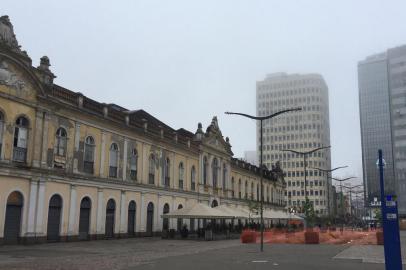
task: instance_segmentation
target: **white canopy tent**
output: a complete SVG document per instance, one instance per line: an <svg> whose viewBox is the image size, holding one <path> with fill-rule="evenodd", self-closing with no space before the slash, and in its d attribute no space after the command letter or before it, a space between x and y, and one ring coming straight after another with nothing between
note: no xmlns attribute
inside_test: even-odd
<svg viewBox="0 0 406 270"><path fill-rule="evenodd" d="M298 215L294 214L289 214L290 218L289 216L289 219L296 220L304 220L304 218Z"/></svg>
<svg viewBox="0 0 406 270"><path fill-rule="evenodd" d="M162 218L181 218L212 219L253 219L258 219L260 218L259 214L249 213L249 211L245 209L228 206L224 204L213 208L205 204L197 203L193 205L185 208L175 210L169 213L161 215ZM266 209L263 213L264 219L279 219L277 220L286 219L299 219L301 220L304 219L299 216L293 214L287 213L285 211L270 209Z"/></svg>
<svg viewBox="0 0 406 270"><path fill-rule="evenodd" d="M216 207L214 208L221 211L222 211L228 214L233 215L233 218L240 219L247 219L249 218L249 214L241 209L234 207L228 206L224 204Z"/></svg>
<svg viewBox="0 0 406 270"><path fill-rule="evenodd" d="M172 211L172 212L161 215L161 217L166 218L186 218L207 219L229 219L234 218L234 215L218 209L217 208L212 208L207 205L199 203L197 203L193 205L192 206Z"/></svg>

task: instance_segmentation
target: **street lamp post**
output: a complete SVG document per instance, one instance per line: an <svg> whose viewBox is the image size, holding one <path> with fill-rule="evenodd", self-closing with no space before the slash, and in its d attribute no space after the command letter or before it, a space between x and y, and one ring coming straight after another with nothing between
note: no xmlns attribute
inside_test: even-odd
<svg viewBox="0 0 406 270"><path fill-rule="evenodd" d="M317 148L316 148L309 151L303 152L293 150L289 149L283 149L280 151L290 152L303 156L304 166L304 178L305 196L305 214L307 220L308 214L308 207L309 207L308 203L307 184L307 173L306 169L307 163L306 165L307 156L311 154L320 150L329 148L332 146L325 146Z"/></svg>
<svg viewBox="0 0 406 270"><path fill-rule="evenodd" d="M300 108L291 108L293 109L288 109L280 111L277 112L267 116L252 116L247 114L241 113L229 112L225 112L225 114L236 115L238 115L246 117L252 119L261 121L260 122L260 180L261 190L260 211L260 218L261 222L260 231L261 238L260 251L263 252L263 234L264 230L263 211L263 157L263 121L277 116L284 113L295 111L299 111L302 109Z"/></svg>
<svg viewBox="0 0 406 270"><path fill-rule="evenodd" d="M344 224L344 216L343 199L343 193L342 186L343 188L342 182L355 178L357 177L348 177L343 179L333 178L334 177L330 178L336 181L339 181L340 185L341 200L341 204L342 220L342 230L343 232Z"/></svg>
<svg viewBox="0 0 406 270"><path fill-rule="evenodd" d="M349 190L350 196L350 214L352 217L352 189L357 188L362 186L364 185L349 186L345 186L344 184L343 188L345 188Z"/></svg>
<svg viewBox="0 0 406 270"><path fill-rule="evenodd" d="M330 216L330 187L328 185L329 173L330 173L339 169L346 168L349 166L341 166L339 167L338 167L328 170L315 167L310 167L313 169L315 169L319 171L327 173L326 174L326 181L328 189L327 191L328 199L328 207L327 209L329 218Z"/></svg>
<svg viewBox="0 0 406 270"><path fill-rule="evenodd" d="M354 192L356 197L356 207L357 209L356 213L356 217L360 218L360 212L361 214L362 216L363 211L360 210L361 207L364 207L359 205L360 201L360 200L358 195L364 192L364 190L358 190Z"/></svg>

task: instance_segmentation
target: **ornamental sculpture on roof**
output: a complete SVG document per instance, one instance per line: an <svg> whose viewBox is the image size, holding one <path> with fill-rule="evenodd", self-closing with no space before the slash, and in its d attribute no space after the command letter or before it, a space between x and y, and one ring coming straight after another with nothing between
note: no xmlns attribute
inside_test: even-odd
<svg viewBox="0 0 406 270"><path fill-rule="evenodd" d="M15 49L20 50L20 46L18 44L16 37L14 33L13 26L10 21L8 16L1 16L0 19L0 43L1 43L13 49Z"/></svg>
<svg viewBox="0 0 406 270"><path fill-rule="evenodd" d="M12 72L8 65L8 63L0 60L0 85L4 85L9 86L19 91L23 90L25 85L24 81L20 80L14 72Z"/></svg>
<svg viewBox="0 0 406 270"><path fill-rule="evenodd" d="M214 133L219 133L217 134L221 135L221 133L218 123L217 117L215 115L212 119L211 124L207 127L206 132L207 133L213 132Z"/></svg>

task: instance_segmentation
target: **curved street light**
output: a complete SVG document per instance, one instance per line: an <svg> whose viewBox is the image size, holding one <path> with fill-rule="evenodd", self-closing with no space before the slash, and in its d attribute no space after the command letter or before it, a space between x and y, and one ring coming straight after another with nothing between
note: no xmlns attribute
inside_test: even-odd
<svg viewBox="0 0 406 270"><path fill-rule="evenodd" d="M346 164L345 166L341 166L328 170L329 169L324 169L316 167L311 167L309 168L315 169L319 171L327 173L326 174L326 179L327 185L328 185L329 173L330 173L339 169L347 168L348 167ZM328 216L330 217L331 212L330 209L330 186L328 186L328 193L327 191L328 199Z"/></svg>
<svg viewBox="0 0 406 270"><path fill-rule="evenodd" d="M260 211L260 216L261 224L260 228L261 234L261 238L260 251L263 252L263 234L264 230L263 209L263 155L263 120L265 120L270 119L279 115L285 113L302 110L302 108L297 107L299 108L293 108L284 110L271 114L267 116L254 116L242 113L234 112L225 112L225 114L232 115L237 115L260 121L260 180L261 190Z"/></svg>
<svg viewBox="0 0 406 270"><path fill-rule="evenodd" d="M331 179L335 180L336 181L340 182L340 186L341 200L341 204L342 220L342 230L343 232L344 222L344 216L343 199L343 189L342 191L343 186L342 183L351 179L358 178L356 177L349 177L341 179L332 177Z"/></svg>
<svg viewBox="0 0 406 270"><path fill-rule="evenodd" d="M350 196L350 214L352 217L352 191L354 188L358 188L363 186L363 185L347 186L344 185L343 188L345 188L349 190Z"/></svg>
<svg viewBox="0 0 406 270"><path fill-rule="evenodd" d="M304 166L304 175L305 199L305 213L306 219L308 218L309 202L307 191L307 175L306 166L307 166L306 162L307 156L311 154L320 150L325 149L331 148L331 146L323 146L307 151L303 152L290 149L282 149L281 151L287 152L291 152L296 154L299 155L303 156Z"/></svg>

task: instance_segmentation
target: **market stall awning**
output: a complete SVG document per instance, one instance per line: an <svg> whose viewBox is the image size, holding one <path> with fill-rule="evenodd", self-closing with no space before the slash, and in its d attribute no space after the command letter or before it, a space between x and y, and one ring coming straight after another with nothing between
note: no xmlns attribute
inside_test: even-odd
<svg viewBox="0 0 406 270"><path fill-rule="evenodd" d="M267 209L269 210L265 210L263 216L267 219L286 219L288 218L285 212L279 210Z"/></svg>
<svg viewBox="0 0 406 270"><path fill-rule="evenodd" d="M304 218L298 215L294 214L290 214L290 218L288 219L297 220L304 220Z"/></svg>
<svg viewBox="0 0 406 270"><path fill-rule="evenodd" d="M180 209L175 210L169 213L161 215L161 217L166 218L181 218L212 219L227 219L234 218L234 215L221 210L220 209L212 208L207 205L199 203L197 203L193 205L192 206Z"/></svg>
<svg viewBox="0 0 406 270"><path fill-rule="evenodd" d="M264 218L269 219L296 219L301 220L304 219L299 216L285 212L286 211L276 210L271 209L269 210L265 210L264 213Z"/></svg>
<svg viewBox="0 0 406 270"><path fill-rule="evenodd" d="M249 214L247 212L235 207L228 206L224 204L216 207L214 208L221 211L222 211L232 216L237 219L245 219L249 218Z"/></svg>

